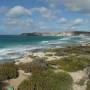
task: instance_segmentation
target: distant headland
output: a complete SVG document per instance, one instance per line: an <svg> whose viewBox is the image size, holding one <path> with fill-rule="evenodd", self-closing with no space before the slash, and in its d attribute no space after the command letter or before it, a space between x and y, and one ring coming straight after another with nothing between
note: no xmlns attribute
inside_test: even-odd
<svg viewBox="0 0 90 90"><path fill-rule="evenodd" d="M78 35L83 35L90 36L90 32L88 31L67 31L63 32L39 32L27 33L23 33L20 35L27 36L72 36L75 35L73 36Z"/></svg>

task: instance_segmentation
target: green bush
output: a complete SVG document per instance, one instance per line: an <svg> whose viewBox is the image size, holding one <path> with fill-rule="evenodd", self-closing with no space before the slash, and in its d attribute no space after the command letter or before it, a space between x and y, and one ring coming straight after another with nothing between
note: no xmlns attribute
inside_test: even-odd
<svg viewBox="0 0 90 90"><path fill-rule="evenodd" d="M5 64L0 64L0 81L1 81L9 79L16 78L18 75L17 66L13 63L3 63Z"/></svg>
<svg viewBox="0 0 90 90"><path fill-rule="evenodd" d="M54 89L55 90L72 90L72 85L73 81L71 77L68 73L64 72L60 72L55 74L51 73L53 74L52 77L53 79L52 83L53 81L53 85L54 87L53 86ZM50 77L51 77L51 76L50 75Z"/></svg>
<svg viewBox="0 0 90 90"><path fill-rule="evenodd" d="M73 81L71 77L68 73L64 72L55 73L50 71L48 71L46 72L34 74L27 80L23 81L20 85L18 89L19 90L72 90L72 83Z"/></svg>

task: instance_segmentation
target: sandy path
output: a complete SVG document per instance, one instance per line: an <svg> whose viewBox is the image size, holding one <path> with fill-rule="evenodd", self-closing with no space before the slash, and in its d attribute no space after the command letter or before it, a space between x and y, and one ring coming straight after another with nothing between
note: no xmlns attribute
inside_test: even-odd
<svg viewBox="0 0 90 90"><path fill-rule="evenodd" d="M73 72L69 73L72 77L74 81L73 88L75 90L86 90L86 85L85 82L83 86L81 86L78 84L77 83L81 80L88 77L85 76L87 76L85 72L86 71L76 71L78 72ZM87 83L87 80L86 81Z"/></svg>
<svg viewBox="0 0 90 90"><path fill-rule="evenodd" d="M9 82L11 86L13 86L15 90L17 90L18 87L22 81L28 78L29 75L30 77L30 74L23 73L25 72L21 70L19 70L19 77L15 79L11 79Z"/></svg>

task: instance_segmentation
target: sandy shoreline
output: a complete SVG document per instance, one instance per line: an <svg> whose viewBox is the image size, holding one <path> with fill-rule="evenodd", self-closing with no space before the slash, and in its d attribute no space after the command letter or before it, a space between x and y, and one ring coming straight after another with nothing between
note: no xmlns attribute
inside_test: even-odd
<svg viewBox="0 0 90 90"><path fill-rule="evenodd" d="M62 58L67 57L69 56L62 56L64 55L59 56L54 53L56 52L45 51L41 50L43 51L31 52L30 52L26 54L22 57L18 59L15 59L15 64L18 65L22 63L24 64L27 63L31 63L34 59L39 58L45 58L43 59L47 61L60 60ZM73 84L73 90L86 90L86 84L85 84L82 86L81 86L76 83L79 83L79 81L85 78L85 79L87 83L87 75L85 71L83 70L75 72L66 72L70 74L73 79L74 83ZM21 70L17 71L19 72L19 77L15 79L12 79L9 81L10 85L11 85L17 90L18 87L22 81L28 78L29 75L30 77L31 73L25 73L25 72ZM84 44L81 46L90 46L90 44ZM58 71L58 69L55 71L59 72L61 70L59 69Z"/></svg>
<svg viewBox="0 0 90 90"><path fill-rule="evenodd" d="M33 61L36 57L39 58L45 58L46 61L49 61L57 59L57 60L68 56L55 56L54 53L46 51L46 50L50 49L54 49L59 48L57 47L53 48L41 49L37 51L38 50L32 51L26 54L22 57L18 59L15 59L15 63L17 64L22 63L29 63ZM77 46L90 46L90 44L88 43L82 43L84 44L76 45ZM51 54L53 56L47 56L47 54ZM65 48L67 47L58 47L60 48ZM72 45L71 46L72 48Z"/></svg>

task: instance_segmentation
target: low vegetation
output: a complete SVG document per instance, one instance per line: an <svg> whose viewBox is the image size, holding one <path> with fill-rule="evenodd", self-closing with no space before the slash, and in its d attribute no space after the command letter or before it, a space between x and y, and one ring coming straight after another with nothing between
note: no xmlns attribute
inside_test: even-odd
<svg viewBox="0 0 90 90"><path fill-rule="evenodd" d="M86 90L90 90L90 79L87 83L87 87Z"/></svg>
<svg viewBox="0 0 90 90"><path fill-rule="evenodd" d="M27 73L31 72L31 63L20 63L18 66L19 69L22 70Z"/></svg>
<svg viewBox="0 0 90 90"><path fill-rule="evenodd" d="M72 78L69 74L68 72L75 72L79 70L83 70L85 68L90 65L90 56L89 58L90 52L90 46L78 46L74 47L68 47L64 48L52 49L48 50L50 53L51 51L51 53L46 55L46 56L51 57L55 55L58 56L66 56L58 60L46 61L45 58L41 59L39 58L35 58L35 60L34 60L30 63L24 63L26 64L21 63L17 66L13 63L8 63L0 64L0 81L7 80L14 78L16 78L18 75L18 68L19 70L23 70L27 73L31 73L31 76L29 77L25 80L19 85L18 90L73 90L72 87L73 83L73 79ZM85 80L83 79L78 83L76 84L80 84L78 85L83 86L85 82ZM86 90L90 90L90 81L87 82L87 86ZM0 83L0 87L2 84L3 83ZM54 54L52 54L53 51Z"/></svg>
<svg viewBox="0 0 90 90"><path fill-rule="evenodd" d="M46 71L42 73L36 73L32 74L32 76L28 79L22 82L19 87L18 90L72 90L72 83L73 81L70 75L69 74L64 72L56 73L48 71Z"/></svg>
<svg viewBox="0 0 90 90"><path fill-rule="evenodd" d="M90 65L90 59L88 59L84 57L72 56L73 55L66 57L63 58L63 59L51 61L48 63L52 65L50 66L55 65L55 66L59 65L60 69L62 69L66 71L72 72L80 70L82 70L89 65Z"/></svg>
<svg viewBox="0 0 90 90"><path fill-rule="evenodd" d="M22 82L18 88L18 90L72 90L72 85L73 81L71 77L68 73L64 72L55 73L51 70L48 69L48 65L46 61L45 63L45 60L43 60L37 59L39 60L35 60L33 61L31 66L32 76L30 77L26 80Z"/></svg>
<svg viewBox="0 0 90 90"><path fill-rule="evenodd" d="M0 81L7 80L14 78L16 78L18 75L18 71L16 70L18 70L16 65L13 63L3 63L5 64L0 64Z"/></svg>
<svg viewBox="0 0 90 90"><path fill-rule="evenodd" d="M29 63L20 63L18 66L18 67L20 70L24 70L26 73L33 72L37 72L37 70L42 71L42 70L46 70L48 67L48 63L42 58L35 58L37 59L33 60L33 62Z"/></svg>
<svg viewBox="0 0 90 90"><path fill-rule="evenodd" d="M36 58L38 59L34 60L33 61L31 64L31 72L34 73L39 73L43 71L46 71L48 68L48 64L44 59Z"/></svg>
<svg viewBox="0 0 90 90"><path fill-rule="evenodd" d="M79 46L73 46L62 48L49 49L48 51L51 52L55 52L56 54L54 55L61 56L67 56L72 54L79 55L90 55L90 46L83 46L77 45Z"/></svg>

